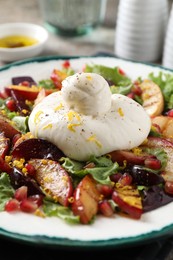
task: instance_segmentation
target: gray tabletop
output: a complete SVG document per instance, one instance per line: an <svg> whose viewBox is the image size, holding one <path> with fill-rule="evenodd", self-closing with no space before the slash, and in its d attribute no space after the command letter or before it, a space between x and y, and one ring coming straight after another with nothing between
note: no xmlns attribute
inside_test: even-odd
<svg viewBox="0 0 173 260"><path fill-rule="evenodd" d="M59 35L49 32L49 39L43 51L40 55L41 56L58 55L71 56L86 55L90 56L98 52L105 52L114 53L114 49L115 27L117 10L118 0L108 0L107 3L105 18L102 24L98 27L89 33L85 35L76 37L63 37ZM28 22L38 24L44 26L44 21L41 12L39 4L39 0L0 0L0 24L11 22ZM0 60L0 67L6 63Z"/></svg>

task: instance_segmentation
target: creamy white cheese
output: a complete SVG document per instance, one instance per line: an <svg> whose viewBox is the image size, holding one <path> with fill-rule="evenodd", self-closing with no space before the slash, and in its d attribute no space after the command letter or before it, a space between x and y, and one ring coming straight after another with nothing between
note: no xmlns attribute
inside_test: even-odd
<svg viewBox="0 0 173 260"><path fill-rule="evenodd" d="M63 86L61 91L53 93L46 97L38 104L34 108L29 118L29 128L32 134L39 138L43 138L55 144L58 148L62 150L65 155L75 160L84 161L88 160L91 155L100 156L115 150L131 149L140 145L147 137L149 133L151 125L151 121L149 116L141 105L126 96L118 94L112 94L106 81L102 76L94 73L79 73L69 77L63 81Z"/></svg>
<svg viewBox="0 0 173 260"><path fill-rule="evenodd" d="M73 109L77 112L87 115L99 115L108 111L111 107L111 95L110 88L106 80L103 79L103 77L97 74L93 73L94 74L88 73L78 73L73 76L67 77L63 82L62 95L64 100L69 108L69 109Z"/></svg>

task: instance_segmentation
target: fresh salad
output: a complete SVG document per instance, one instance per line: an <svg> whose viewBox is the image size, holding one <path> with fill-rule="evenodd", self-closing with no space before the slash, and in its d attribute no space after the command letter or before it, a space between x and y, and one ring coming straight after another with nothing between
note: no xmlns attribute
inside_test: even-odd
<svg viewBox="0 0 173 260"><path fill-rule="evenodd" d="M69 155L61 147L66 147L66 139L60 138L66 133L58 132L60 146L58 146L48 138L41 137L36 133L41 133L40 126L31 130L29 122L36 124L42 120L42 112L36 110L33 120L32 113L45 100L52 95L62 92L66 81L70 78L70 84L73 76L77 73L71 65L70 60L62 61L62 68L53 70L49 78L44 78L38 82L29 75L12 77L9 86L1 86L0 101L0 210L11 213L22 212L45 218L54 216L74 224L92 224L99 215L109 218L119 215L139 220L145 212L156 209L173 201L173 74L161 72L157 75L151 73L144 79L139 77L133 80L128 76L128 72L124 71L118 66L113 68L102 65L94 65L85 64L80 73L95 74L100 75L107 83L112 95L124 95L130 103L142 108L151 121L151 125L146 137L140 144L129 149L115 149L100 155L93 153L85 161L82 151L78 161L75 144ZM70 122L67 127L72 134L80 126L79 111L73 112L69 108L68 118ZM101 148L101 145L93 134L87 141ZM47 124L44 128L51 132L52 124ZM73 100L68 97L71 107L75 107ZM118 113L123 118L123 110L119 109ZM127 136L129 129L127 124L127 129L123 130ZM62 108L60 104L55 110L58 111ZM71 123L74 117L77 123ZM78 100L79 105L84 101ZM88 75L86 80L91 80ZM106 106L102 100L102 106ZM96 117L96 114L89 117ZM65 120L62 115L61 120ZM85 127L81 131L85 132Z"/></svg>

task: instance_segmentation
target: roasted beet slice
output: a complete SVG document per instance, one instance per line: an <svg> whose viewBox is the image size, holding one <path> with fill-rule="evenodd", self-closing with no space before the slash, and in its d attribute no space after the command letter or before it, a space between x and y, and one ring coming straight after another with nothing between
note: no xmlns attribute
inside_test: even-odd
<svg viewBox="0 0 173 260"><path fill-rule="evenodd" d="M33 165L36 170L36 172L34 175L34 177L38 183L47 194L54 200L58 202L62 205L67 207L69 203L69 199L72 195L73 189L71 177L69 175L65 170L58 162L47 159L33 159L29 161L29 164Z"/></svg>
<svg viewBox="0 0 173 260"><path fill-rule="evenodd" d="M131 170L131 174L133 178L133 182L137 184L138 185L150 186L154 185L163 184L165 182L162 176L151 171L146 170L146 168L142 166L138 165L134 165Z"/></svg>
<svg viewBox="0 0 173 260"><path fill-rule="evenodd" d="M10 179L11 183L12 186L16 189L22 186L27 186L28 188L28 196L36 194L43 194L43 193L39 186L35 180L29 176L25 176L20 170L15 167L14 166L12 170L9 174Z"/></svg>
<svg viewBox="0 0 173 260"><path fill-rule="evenodd" d="M149 187L149 189L143 191L143 196L142 200L143 208L144 212L147 212L153 210L169 203L173 201L173 196L165 193L162 187L158 185L154 185L154 186Z"/></svg>
<svg viewBox="0 0 173 260"><path fill-rule="evenodd" d="M39 159L50 159L56 161L58 161L63 155L63 154L55 145L48 141L43 139L33 138L29 138L31 139L27 139L22 142L19 142L19 144L15 146L11 153L14 159L23 158L28 161L30 159L36 158Z"/></svg>
<svg viewBox="0 0 173 260"><path fill-rule="evenodd" d="M22 96L21 93L18 92L14 90L11 90L11 97L14 99L16 107L17 110L20 114L25 116L30 114L30 107L26 104L26 100L25 97Z"/></svg>
<svg viewBox="0 0 173 260"><path fill-rule="evenodd" d="M37 85L37 84L33 78L29 76L20 76L16 77L13 77L12 80L12 84L15 85L21 85L23 84L21 83L26 84L27 81L28 85L28 86Z"/></svg>

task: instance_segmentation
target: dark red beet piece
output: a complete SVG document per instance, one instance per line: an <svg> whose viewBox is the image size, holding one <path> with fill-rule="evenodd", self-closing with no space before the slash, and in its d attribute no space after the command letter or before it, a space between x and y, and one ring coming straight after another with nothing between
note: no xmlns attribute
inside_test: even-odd
<svg viewBox="0 0 173 260"><path fill-rule="evenodd" d="M162 187L155 185L153 186L152 186L148 189L143 191L142 201L143 207L143 211L146 212L153 210L169 203L173 201L173 196L170 195L165 193Z"/></svg>
<svg viewBox="0 0 173 260"><path fill-rule="evenodd" d="M25 140L17 145L12 151L12 156L17 159L20 158L25 158L27 161L34 158L41 159L50 159L56 161L58 161L63 155L63 153L55 145L50 142L46 140L34 138L30 138L30 139Z"/></svg>
<svg viewBox="0 0 173 260"><path fill-rule="evenodd" d="M15 102L16 107L18 112L20 112L20 114L27 116L26 115L30 114L30 108L26 103L26 99L16 91L15 90L11 90L11 95Z"/></svg>
<svg viewBox="0 0 173 260"><path fill-rule="evenodd" d="M27 186L28 188L28 196L30 195L39 194L43 194L39 186L36 181L32 178L28 176L25 176L20 170L15 167L13 167L13 169L9 174L11 185L16 189L22 186Z"/></svg>
<svg viewBox="0 0 173 260"><path fill-rule="evenodd" d="M12 84L15 85L19 85L23 83L24 82L28 82L29 84L29 86L36 85L37 85L37 84L32 77L28 76L21 76L17 77L13 77L12 80Z"/></svg>
<svg viewBox="0 0 173 260"><path fill-rule="evenodd" d="M137 184L138 185L150 186L155 185L161 184L165 182L162 176L151 171L146 170L145 167L137 165L134 165L132 168L131 173L129 174L131 174L133 178L133 182Z"/></svg>

